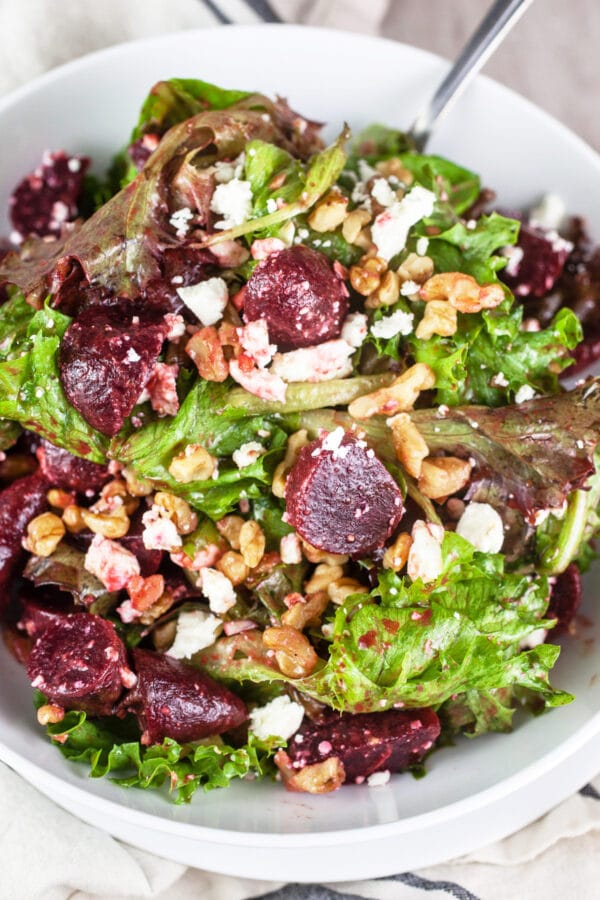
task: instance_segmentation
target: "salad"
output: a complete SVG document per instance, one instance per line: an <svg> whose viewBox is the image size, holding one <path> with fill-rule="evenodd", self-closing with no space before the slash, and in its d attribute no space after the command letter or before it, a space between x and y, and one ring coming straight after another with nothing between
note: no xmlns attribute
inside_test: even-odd
<svg viewBox="0 0 600 900"><path fill-rule="evenodd" d="M13 230L0 258L0 608L6 642L31 679L39 723L64 756L129 787L168 787L177 802L240 778L276 775L289 790L326 793L348 783L384 784L396 771L419 773L428 754L459 736L509 731L516 713L536 713L572 701L549 677L560 651L556 636L575 631L582 573L593 560L600 488L596 451L600 430L600 382L588 377L567 391L560 379L600 356L600 253L552 195L531 211L498 211L476 174L441 157L416 153L403 133L378 125L323 146L319 125L292 111L285 101L192 80L172 79L153 86L128 143L103 179L89 173L89 159L55 150L14 189L10 208Z"/></svg>

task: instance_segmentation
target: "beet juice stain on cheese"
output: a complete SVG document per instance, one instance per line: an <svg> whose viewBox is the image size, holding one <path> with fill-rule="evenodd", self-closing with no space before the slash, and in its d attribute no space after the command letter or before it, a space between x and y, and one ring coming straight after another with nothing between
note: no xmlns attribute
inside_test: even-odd
<svg viewBox="0 0 600 900"><path fill-rule="evenodd" d="M444 158L417 154L401 132L378 125L323 146L318 126L278 100L193 80L172 79L153 86L127 144L104 177L90 174L89 159L55 149L12 191L12 231L0 261L0 479L0 605L7 642L31 682L40 725L63 755L125 786L167 788L175 802L238 778L279 777L285 789L324 794L349 783L381 786L396 772L422 773L427 755L457 735L508 731L517 707L539 712L573 699L549 679L559 652L555 635L576 631L581 575L592 559L600 485L596 452L600 422L598 381L588 377L567 392L560 379L599 356L597 250L554 195L517 217L502 215L477 175Z"/></svg>

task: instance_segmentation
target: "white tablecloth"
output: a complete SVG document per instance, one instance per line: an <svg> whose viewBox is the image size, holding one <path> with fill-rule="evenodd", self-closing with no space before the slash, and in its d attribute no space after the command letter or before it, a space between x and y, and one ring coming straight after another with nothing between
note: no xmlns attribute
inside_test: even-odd
<svg viewBox="0 0 600 900"><path fill-rule="evenodd" d="M0 900L105 900L153 898L160 900L244 900L257 897L272 900L348 900L359 897L383 900L410 900L424 896L470 900L593 898L600 896L600 779L527 828L503 841L450 863L385 879L340 885L290 885L240 880L185 868L125 845L72 817L30 787L5 766L0 765ZM69 59L124 40L178 29L220 24L224 20L252 24L270 11L288 20L384 34L452 55L487 4L481 0L388 0L272 0L271 5L256 0L27 0L0 0L0 94ZM600 9L596 0L545 0L537 5L492 63L492 73L557 114L596 146L600 146L600 120L593 104L600 72ZM563 66L555 64L562 54Z"/></svg>

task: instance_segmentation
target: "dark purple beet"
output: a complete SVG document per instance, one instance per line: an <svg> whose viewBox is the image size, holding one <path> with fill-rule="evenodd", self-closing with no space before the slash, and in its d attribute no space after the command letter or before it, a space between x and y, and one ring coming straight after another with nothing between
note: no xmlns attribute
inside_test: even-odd
<svg viewBox="0 0 600 900"><path fill-rule="evenodd" d="M338 757L342 762L346 775L346 782L362 780L377 771L399 772L420 761L432 747L440 733L439 719L432 709L392 710L384 712L356 715L345 713L340 715L332 713L322 722L316 723L305 717L297 735L288 742L287 752L295 769L321 762L331 757Z"/></svg>
<svg viewBox="0 0 600 900"><path fill-rule="evenodd" d="M139 138L135 141L127 148L127 153L139 173L147 161L158 145L160 138L159 134L149 133Z"/></svg>
<svg viewBox="0 0 600 900"><path fill-rule="evenodd" d="M36 452L42 473L53 487L57 487L67 490L73 490L82 493L89 490L98 491L111 477L107 466L98 464L75 456L63 449L55 446L48 441L43 439Z"/></svg>
<svg viewBox="0 0 600 900"><path fill-rule="evenodd" d="M149 377L161 350L168 329L161 313L120 297L114 303L89 307L83 310L68 328L61 342L59 363L61 382L70 402L92 426L106 435L115 436L132 410Z"/></svg>
<svg viewBox="0 0 600 900"><path fill-rule="evenodd" d="M137 683L121 703L121 710L135 714L143 731L143 742L151 744L161 742L166 736L178 741L194 741L238 727L247 719L247 711L243 701L198 669L162 654L150 650L134 649L133 654Z"/></svg>
<svg viewBox="0 0 600 900"><path fill-rule="evenodd" d="M554 636L567 631L579 608L582 597L582 584L580 572L576 564L571 563L564 572L559 575L552 587L549 607L547 613L547 618L557 618L557 624L549 633L549 640L552 641Z"/></svg>
<svg viewBox="0 0 600 900"><path fill-rule="evenodd" d="M9 600L8 586L15 575L24 554L22 543L29 521L44 511L47 507L46 495L49 486L43 476L36 472L13 482L0 493L0 615L4 612Z"/></svg>
<svg viewBox="0 0 600 900"><path fill-rule="evenodd" d="M600 335L596 334L588 338L585 338L575 349L571 354L575 360L575 364L566 370L566 376L570 377L576 373L585 370L600 358Z"/></svg>
<svg viewBox="0 0 600 900"><path fill-rule="evenodd" d="M42 632L52 625L63 621L75 612L74 604L64 594L50 588L40 589L31 589L22 591L19 597L21 612L18 627L26 632L31 637L37 638Z"/></svg>
<svg viewBox="0 0 600 900"><path fill-rule="evenodd" d="M73 220L78 214L78 200L82 190L83 180L90 161L87 157L67 156L62 150L54 153L45 153L41 165L19 183L10 198L10 214L13 226L22 238L35 234L41 236L59 234L64 223Z"/></svg>
<svg viewBox="0 0 600 900"><path fill-rule="evenodd" d="M160 260L162 274L160 278L152 280L147 286L145 292L145 299L154 306L166 312L180 312L184 307L183 302L177 293L177 288L188 286L207 279L219 271L218 261L209 250L188 245L183 245L166 249Z"/></svg>
<svg viewBox="0 0 600 900"><path fill-rule="evenodd" d="M287 509L287 520L309 544L328 552L358 557L368 554L383 546L402 518L404 508L399 488L384 466L364 442L347 433L336 450L323 449L324 438L315 441L301 450L287 480L285 494Z"/></svg>
<svg viewBox="0 0 600 900"><path fill-rule="evenodd" d="M348 310L347 292L343 283L334 272L328 260L323 254L302 245L272 253L256 267L246 286L244 304L244 319L248 322L263 318L267 321L270 339L284 351L314 345L339 337L344 319Z"/></svg>
<svg viewBox="0 0 600 900"><path fill-rule="evenodd" d="M522 223L516 248L523 254L519 262L516 257L499 273L501 278L511 289L517 297L542 297L550 291L561 274L570 251L569 245L561 238L556 236L552 238L545 232Z"/></svg>
<svg viewBox="0 0 600 900"><path fill-rule="evenodd" d="M77 613L48 627L37 639L28 661L28 674L33 686L37 688L52 701L67 709L83 710L93 715L109 715L122 692L124 673L128 673L126 651L112 624L101 617L86 613Z"/></svg>

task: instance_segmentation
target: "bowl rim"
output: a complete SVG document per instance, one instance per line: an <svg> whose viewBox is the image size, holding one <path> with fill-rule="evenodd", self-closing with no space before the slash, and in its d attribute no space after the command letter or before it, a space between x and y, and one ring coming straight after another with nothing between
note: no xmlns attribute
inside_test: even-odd
<svg viewBox="0 0 600 900"><path fill-rule="evenodd" d="M582 727L534 762L489 787L461 799L429 811L390 822L347 829L283 834L264 831L234 831L178 821L134 808L91 792L47 771L40 765L12 749L0 738L0 760L37 786L41 781L46 785L48 795L58 803L60 794L71 802L130 823L190 839L249 847L295 848L359 843L367 839L391 837L437 825L480 810L534 782L555 768L600 733L600 709ZM182 41L195 41L217 26L188 29L121 42L84 55L55 67L20 86L0 99L0 117L40 90L91 65L125 55L132 49L151 49ZM392 39L320 27L281 23L251 25L227 25L228 32L242 33L251 39L267 29L306 40L312 34L342 43L378 46L384 43L426 61L429 66L441 67L449 62L438 54ZM479 74L475 80L527 109L557 133L600 172L600 154L569 128L532 101L486 75Z"/></svg>

